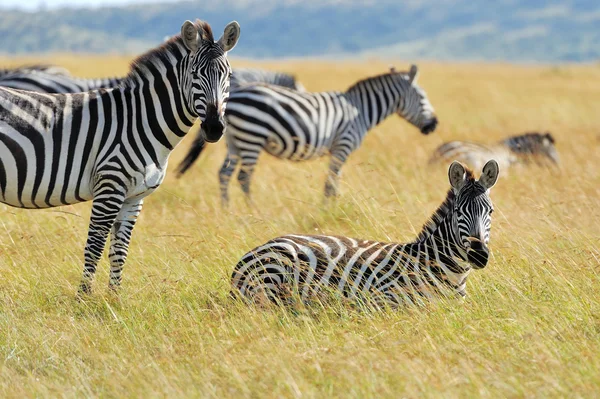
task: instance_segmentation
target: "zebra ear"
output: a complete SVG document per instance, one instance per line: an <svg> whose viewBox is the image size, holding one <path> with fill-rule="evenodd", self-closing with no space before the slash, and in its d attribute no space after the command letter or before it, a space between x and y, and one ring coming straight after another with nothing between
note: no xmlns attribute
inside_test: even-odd
<svg viewBox="0 0 600 399"><path fill-rule="evenodd" d="M479 183L488 189L490 189L496 184L499 174L499 166L497 162L492 159L487 162L483 168L481 177L479 179Z"/></svg>
<svg viewBox="0 0 600 399"><path fill-rule="evenodd" d="M418 70L417 66L413 64L410 69L409 74L409 83L417 82L416 81L416 80L418 76Z"/></svg>
<svg viewBox="0 0 600 399"><path fill-rule="evenodd" d="M465 175L466 171L463 165L459 161L455 161L450 165L448 173L449 181L451 185L454 189L458 191L464 185L465 181Z"/></svg>
<svg viewBox="0 0 600 399"><path fill-rule="evenodd" d="M199 46L200 38L198 30L192 21L186 20L182 26L181 31L181 36L183 40L184 44L188 50L192 51L197 51Z"/></svg>
<svg viewBox="0 0 600 399"><path fill-rule="evenodd" d="M226 52L227 52L234 48L239 38L240 34L240 25L236 21L232 21L225 27L223 36L218 40L218 45Z"/></svg>

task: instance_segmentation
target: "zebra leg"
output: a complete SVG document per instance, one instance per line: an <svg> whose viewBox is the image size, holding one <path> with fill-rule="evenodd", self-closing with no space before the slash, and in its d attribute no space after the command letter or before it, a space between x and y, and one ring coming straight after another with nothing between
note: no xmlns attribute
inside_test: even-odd
<svg viewBox="0 0 600 399"><path fill-rule="evenodd" d="M250 187L251 179L256 163L256 158L247 158L242 158L241 167L237 177L239 183L245 195L247 202L251 202L251 198Z"/></svg>
<svg viewBox="0 0 600 399"><path fill-rule="evenodd" d="M225 207L228 205L229 200L228 191L228 187L231 177L235 170L239 160L239 156L228 152L226 157L219 172L219 179L221 194L221 198L222 206Z"/></svg>
<svg viewBox="0 0 600 399"><path fill-rule="evenodd" d="M79 290L79 294L87 294L91 292L91 286L96 270L97 264L103 252L108 234L124 202L124 198L123 194L112 191L108 193L100 191L93 201L88 236L84 252L84 266L82 279Z"/></svg>
<svg viewBox="0 0 600 399"><path fill-rule="evenodd" d="M329 169L327 179L325 186L325 197L327 198L339 195L338 188L339 178L341 174L341 168L345 162L346 159L336 155L332 155L329 166Z"/></svg>
<svg viewBox="0 0 600 399"><path fill-rule="evenodd" d="M109 254L110 266L109 288L116 290L120 285L121 281L123 266L127 258L132 232L144 202L141 198L136 200L126 200L118 214L111 230L111 241Z"/></svg>

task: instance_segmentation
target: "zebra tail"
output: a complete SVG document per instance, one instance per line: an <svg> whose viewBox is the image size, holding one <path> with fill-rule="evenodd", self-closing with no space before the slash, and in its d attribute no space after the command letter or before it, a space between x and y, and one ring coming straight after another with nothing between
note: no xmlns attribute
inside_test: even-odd
<svg viewBox="0 0 600 399"><path fill-rule="evenodd" d="M198 134L192 143L188 152L185 157L180 163L177 167L176 172L180 178L193 164L201 154L205 147L206 147L206 143L202 134Z"/></svg>

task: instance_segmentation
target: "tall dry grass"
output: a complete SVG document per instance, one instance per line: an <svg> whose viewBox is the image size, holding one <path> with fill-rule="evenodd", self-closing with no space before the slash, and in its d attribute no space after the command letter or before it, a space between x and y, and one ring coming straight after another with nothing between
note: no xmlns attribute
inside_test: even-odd
<svg viewBox="0 0 600 399"><path fill-rule="evenodd" d="M363 145L344 167L339 201L327 209L321 203L327 160L293 164L263 156L252 184L258 209L248 208L234 179L231 186L232 206L227 211L220 208L216 173L224 156L224 143L210 146L195 167L180 180L171 171L160 189L148 198L134 234L121 293L117 299L106 292L108 263L102 259L92 297L81 303L74 300L80 275L90 204L30 212L0 205L0 396L209 397L503 397L595 396L600 389L600 169L599 66L530 66L421 63L419 82L427 91L442 123L434 134L426 136L395 116L369 133ZM488 142L529 130L550 130L556 138L563 164L560 172L533 167L512 169L491 192L496 209L492 230L492 258L486 269L472 273L468 283L469 297L464 303L445 301L424 308L375 313L361 312L342 307L296 313L284 310L256 310L227 300L230 271L242 253L272 237L286 233L329 233L392 241L410 241L443 198L448 187L446 166L428 167L425 162L435 147L451 138ZM377 62L336 63L301 61L251 64L295 73L309 90L343 89L359 78L383 72L388 64ZM121 75L127 71L128 58L64 55L41 59L63 65L81 76ZM170 170L184 156L188 139L175 150ZM38 61L38 59L1 60L3 65Z"/></svg>

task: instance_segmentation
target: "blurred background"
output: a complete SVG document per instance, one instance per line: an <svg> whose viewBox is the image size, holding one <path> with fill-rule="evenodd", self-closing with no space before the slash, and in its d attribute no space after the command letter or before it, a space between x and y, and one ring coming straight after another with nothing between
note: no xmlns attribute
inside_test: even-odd
<svg viewBox="0 0 600 399"><path fill-rule="evenodd" d="M592 0L547 1L543 0L378 0L250 0L186 1L159 0L0 0L0 54L54 53L61 52L136 54L153 47L166 36L177 33L182 21L195 17L208 20L219 33L226 23L234 19L240 22L243 34L234 56L256 59L302 57L324 57L328 58L367 57L404 59L477 60L520 62L586 62L600 59L600 1Z"/></svg>

